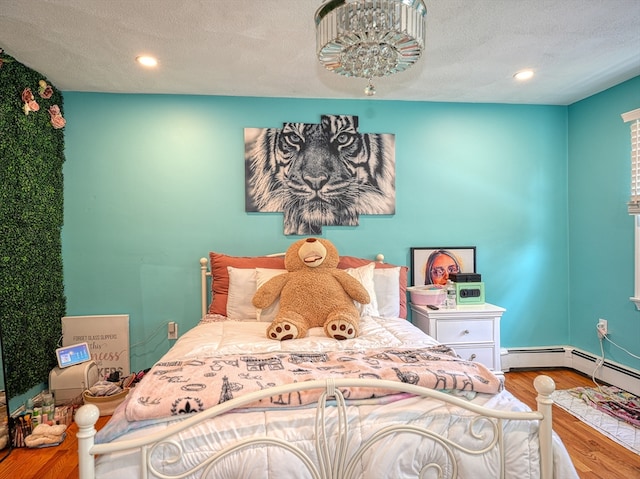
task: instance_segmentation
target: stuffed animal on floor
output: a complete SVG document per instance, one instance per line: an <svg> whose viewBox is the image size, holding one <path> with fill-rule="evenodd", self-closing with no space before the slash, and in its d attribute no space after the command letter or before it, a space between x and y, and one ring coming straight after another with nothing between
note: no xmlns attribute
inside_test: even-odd
<svg viewBox="0 0 640 479"><path fill-rule="evenodd" d="M357 337L359 330L359 313L352 300L367 305L370 301L369 294L361 283L346 272L337 268L339 257L337 248L327 239L308 238L297 241L290 246L285 255L285 266L287 272L270 279L257 290L253 298L253 305L257 308L267 308L279 297L280 305L277 315L267 330L267 338L277 340L285 340L305 337L310 327L324 327L326 336L341 340Z"/></svg>
<svg viewBox="0 0 640 479"><path fill-rule="evenodd" d="M66 425L57 425L39 424L33 429L32 433L25 438L25 445L30 448L49 445L56 445L61 443L65 438Z"/></svg>

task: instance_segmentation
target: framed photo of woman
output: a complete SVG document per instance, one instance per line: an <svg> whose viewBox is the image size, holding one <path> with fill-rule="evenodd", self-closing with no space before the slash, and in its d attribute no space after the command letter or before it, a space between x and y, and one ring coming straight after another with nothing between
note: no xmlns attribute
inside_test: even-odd
<svg viewBox="0 0 640 479"><path fill-rule="evenodd" d="M412 282L412 286L428 285L432 284L437 285L445 285L451 273L475 273L476 265L476 246L467 246L463 247L411 247Z"/></svg>

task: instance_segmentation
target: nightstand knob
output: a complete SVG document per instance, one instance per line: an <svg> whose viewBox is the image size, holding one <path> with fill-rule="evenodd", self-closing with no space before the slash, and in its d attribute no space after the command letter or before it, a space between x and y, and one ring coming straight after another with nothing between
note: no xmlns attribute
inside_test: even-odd
<svg viewBox="0 0 640 479"><path fill-rule="evenodd" d="M469 361L474 361L476 357L476 354L475 353L471 355L469 359Z"/></svg>
<svg viewBox="0 0 640 479"><path fill-rule="evenodd" d="M467 329L466 328L463 332L463 334L468 335L466 334L470 334L470 331Z"/></svg>

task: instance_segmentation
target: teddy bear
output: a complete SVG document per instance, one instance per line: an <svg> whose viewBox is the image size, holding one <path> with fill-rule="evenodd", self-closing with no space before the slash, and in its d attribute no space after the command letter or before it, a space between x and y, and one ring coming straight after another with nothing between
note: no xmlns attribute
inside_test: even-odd
<svg viewBox="0 0 640 479"><path fill-rule="evenodd" d="M337 268L339 257L337 248L328 240L320 238L305 238L297 241L290 246L285 254L285 264L286 272L270 279L257 290L252 300L254 307L263 309L271 305L276 299L280 298L279 311L267 330L267 338L281 341L305 337L311 327L323 327L326 336L340 340L355 338L359 332L359 313L353 301L368 305L370 298L368 292L360 282L345 271Z"/></svg>

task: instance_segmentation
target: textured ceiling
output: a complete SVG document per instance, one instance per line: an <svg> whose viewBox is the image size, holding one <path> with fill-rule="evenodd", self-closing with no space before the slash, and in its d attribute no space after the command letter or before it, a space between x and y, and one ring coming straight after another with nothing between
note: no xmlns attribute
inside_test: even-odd
<svg viewBox="0 0 640 479"><path fill-rule="evenodd" d="M0 47L23 63L45 75L59 89L71 91L158 93L310 98L362 98L366 80L346 78L325 70L315 58L314 13L323 1L319 0L0 0ZM433 101L549 104L568 105L640 74L640 0L425 0L428 9L426 49L420 62L405 72L375 81L378 99ZM161 64L153 71L142 69L133 60L142 53L157 55ZM537 75L527 84L514 82L512 75L523 68L533 68Z"/></svg>

